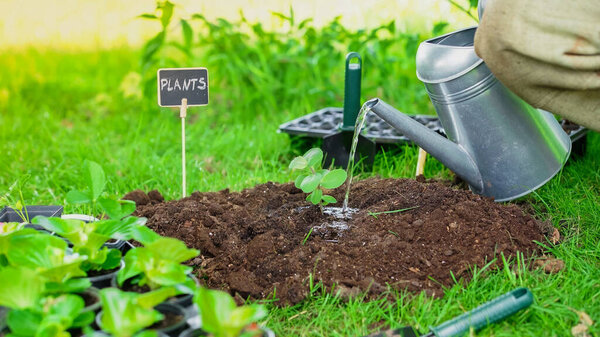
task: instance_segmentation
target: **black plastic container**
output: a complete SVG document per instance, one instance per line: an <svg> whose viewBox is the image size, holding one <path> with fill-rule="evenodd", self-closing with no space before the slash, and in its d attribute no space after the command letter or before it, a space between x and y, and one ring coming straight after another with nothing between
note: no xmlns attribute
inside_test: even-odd
<svg viewBox="0 0 600 337"><path fill-rule="evenodd" d="M170 298L166 300L166 303L174 304L183 308L187 309L193 305L193 294L182 294ZM119 288L117 281L117 275L115 274L111 281L110 286L115 288ZM189 273L188 278L192 279L197 288L199 285L198 279L193 275Z"/></svg>
<svg viewBox="0 0 600 337"><path fill-rule="evenodd" d="M37 216L56 217L61 217L63 210L63 206L52 206L32 205L28 205L23 208L23 213L27 215L30 221ZM7 206L0 210L0 222L26 222L15 210ZM33 228L37 229L38 225L29 225Z"/></svg>

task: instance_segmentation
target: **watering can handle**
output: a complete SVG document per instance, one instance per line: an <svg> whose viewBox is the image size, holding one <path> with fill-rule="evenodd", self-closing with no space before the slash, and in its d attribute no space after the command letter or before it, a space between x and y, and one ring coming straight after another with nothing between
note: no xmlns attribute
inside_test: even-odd
<svg viewBox="0 0 600 337"><path fill-rule="evenodd" d="M351 52L346 55L345 70L345 87L344 96L343 119L342 130L346 131L350 131L354 130L355 123L360 109L361 73L362 69L362 60L359 54L355 52ZM354 58L358 59L358 63L349 63Z"/></svg>

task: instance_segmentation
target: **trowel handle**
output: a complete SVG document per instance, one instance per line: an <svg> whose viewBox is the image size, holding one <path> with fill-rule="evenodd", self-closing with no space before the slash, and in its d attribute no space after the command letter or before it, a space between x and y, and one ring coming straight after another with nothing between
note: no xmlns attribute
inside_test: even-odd
<svg viewBox="0 0 600 337"><path fill-rule="evenodd" d="M355 124L360 108L361 74L362 68L362 60L359 54L355 52L351 52L346 55L345 70L345 87L344 96L343 119L342 130L348 131L354 129ZM358 63L349 63L354 58L358 59Z"/></svg>
<svg viewBox="0 0 600 337"><path fill-rule="evenodd" d="M492 323L498 322L515 313L531 305L533 301L533 294L526 288L519 288L500 296L474 309L440 325L431 329L435 336L440 337L462 336L469 331L471 327L476 331Z"/></svg>

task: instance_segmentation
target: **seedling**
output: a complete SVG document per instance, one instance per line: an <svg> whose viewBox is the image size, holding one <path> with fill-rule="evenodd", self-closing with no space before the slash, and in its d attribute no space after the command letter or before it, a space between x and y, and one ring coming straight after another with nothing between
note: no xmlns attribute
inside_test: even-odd
<svg viewBox="0 0 600 337"><path fill-rule="evenodd" d="M67 294L56 296L45 296L45 285L46 279L35 270L26 268L7 267L0 270L0 306L5 306L11 309L7 314L6 323L11 332L6 336L69 336L67 329L84 327L90 324L94 318L94 313L90 311L82 312L85 304L83 299L77 295Z"/></svg>
<svg viewBox="0 0 600 337"><path fill-rule="evenodd" d="M117 249L109 249L103 245L110 239L128 240L134 237L134 232L138 231L140 227L144 227L146 219L144 218L128 217L122 220L104 220L88 223L78 220L39 216L33 219L33 223L38 224L50 231L55 233L68 240L72 243L74 252L87 257L87 260L83 263L82 268L85 271L96 270L110 270L118 267L121 259L121 252Z"/></svg>
<svg viewBox="0 0 600 337"><path fill-rule="evenodd" d="M376 220L378 217L376 216L383 214L387 214L398 213L414 209L419 207L420 206L415 206L413 207L408 208L393 210L389 211L375 212L368 212L368 215L373 216Z"/></svg>
<svg viewBox="0 0 600 337"><path fill-rule="evenodd" d="M115 288L106 288L99 291L103 309L100 324L103 331L109 332L112 336L119 337L146 336L146 332L139 331L163 319L163 315L153 309L157 305L166 299L175 295L173 288L163 288L149 293L141 294L121 291Z"/></svg>
<svg viewBox="0 0 600 337"><path fill-rule="evenodd" d="M234 300L229 294L222 291L198 288L194 297L194 301L202 318L202 329L209 333L214 337L236 337L240 336L249 337L262 335L261 330L252 330L252 324L265 317L267 312L263 305L254 304L237 307Z"/></svg>
<svg viewBox="0 0 600 337"><path fill-rule="evenodd" d="M192 271L192 267L187 266L180 264L199 255L199 251L194 249L189 249L182 241L172 238L161 237L153 242L141 247L134 248L127 252L124 259L125 267L117 273L117 282L121 287L127 279L133 278L132 282L140 286L148 285L152 289L156 289L161 287L178 286L179 289L183 285L184 290L191 292L195 285L188 275Z"/></svg>
<svg viewBox="0 0 600 337"><path fill-rule="evenodd" d="M313 231L314 227L311 227L311 228L307 234L304 238L303 242L302 240L302 245L304 245L307 241Z"/></svg>
<svg viewBox="0 0 600 337"><path fill-rule="evenodd" d="M323 207L331 203L336 203L337 201L334 197L325 194L327 189L333 189L342 185L345 181L347 177L346 171L339 169L330 170L322 168L323 153L321 149L317 148L313 148L308 151L302 156L294 158L290 164L288 169L295 170L299 170L302 172L295 180L295 186L300 189L305 193L309 193L306 199L315 205L319 205L322 211Z"/></svg>

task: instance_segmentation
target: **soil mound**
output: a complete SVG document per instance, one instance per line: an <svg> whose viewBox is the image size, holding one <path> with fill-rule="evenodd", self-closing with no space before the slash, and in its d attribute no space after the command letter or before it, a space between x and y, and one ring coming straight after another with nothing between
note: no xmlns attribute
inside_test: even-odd
<svg viewBox="0 0 600 337"><path fill-rule="evenodd" d="M371 179L355 182L350 195L350 207L357 209L350 220L325 213L305 200L306 195L291 184L266 183L240 192L223 191L202 193L195 192L189 197L175 201L162 201L153 190L152 197L142 198L147 204L138 206L137 214L148 218L148 226L163 235L181 239L189 246L201 250L202 257L190 262L202 283L209 287L222 289L245 298L272 298L274 289L280 304L295 304L307 295L309 274L328 287L334 285L346 295L367 291L374 297L387 290L387 286L414 291L426 290L430 294L441 295L441 287L452 285L451 270L457 279L470 277L469 266L481 266L501 253L509 257L520 251L528 255L540 250L533 240L544 241L540 223L517 206L497 204L490 199L435 183L424 183L406 179ZM330 193L341 203L343 197L344 189L340 188ZM412 208L403 212L379 213L406 208ZM135 191L137 199L141 191Z"/></svg>

